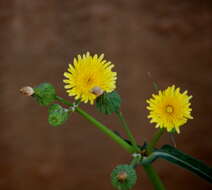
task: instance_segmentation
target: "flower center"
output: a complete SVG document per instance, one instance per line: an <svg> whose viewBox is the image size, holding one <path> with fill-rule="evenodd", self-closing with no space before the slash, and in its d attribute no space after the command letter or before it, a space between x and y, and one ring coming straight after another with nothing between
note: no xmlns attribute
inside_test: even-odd
<svg viewBox="0 0 212 190"><path fill-rule="evenodd" d="M84 80L84 87L90 89L93 85L95 81L93 76L87 75L89 76L85 76L83 80Z"/></svg>
<svg viewBox="0 0 212 190"><path fill-rule="evenodd" d="M174 112L174 110L173 106L169 105L167 105L166 108L166 112L169 113L169 114Z"/></svg>
<svg viewBox="0 0 212 190"><path fill-rule="evenodd" d="M89 86L93 81L94 80L90 77L88 77L87 81L86 81Z"/></svg>

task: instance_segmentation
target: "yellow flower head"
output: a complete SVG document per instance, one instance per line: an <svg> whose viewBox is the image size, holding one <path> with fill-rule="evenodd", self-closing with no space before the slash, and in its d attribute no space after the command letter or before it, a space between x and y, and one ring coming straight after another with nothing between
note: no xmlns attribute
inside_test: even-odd
<svg viewBox="0 0 212 190"><path fill-rule="evenodd" d="M190 106L190 102L189 102L192 97L187 95L187 91L186 91L182 93L180 92L180 88L175 88L174 84L173 86L169 87L165 90L163 91L159 91L159 94L155 95L153 93L153 98L147 100L148 105L146 109L150 110L150 114L148 116L148 118L152 119L149 121L152 123L156 123L156 127L165 128L166 128L168 132L172 132L171 131L176 129L177 133L180 133L179 127L186 123L188 119L194 119L191 115L192 108L191 110Z"/></svg>
<svg viewBox="0 0 212 190"><path fill-rule="evenodd" d="M102 54L98 57L97 55L91 56L89 52L86 52L88 53L82 55L78 55L77 58L74 58L73 65L69 64L68 72L65 72L64 75L67 79L64 80L64 83L66 83L65 87L69 96L75 96L75 99L79 99L83 102L87 103L89 100L91 104L93 104L95 99L104 92L112 92L116 87L116 82L117 76L116 78L117 73L116 72L112 72L111 70L114 66L114 65L107 61L102 58L104 58L104 54Z"/></svg>

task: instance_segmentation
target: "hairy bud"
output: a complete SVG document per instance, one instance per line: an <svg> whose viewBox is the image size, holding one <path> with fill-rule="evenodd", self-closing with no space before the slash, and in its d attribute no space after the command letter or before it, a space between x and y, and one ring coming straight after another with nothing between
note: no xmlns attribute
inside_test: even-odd
<svg viewBox="0 0 212 190"><path fill-rule="evenodd" d="M120 181L124 182L127 178L128 176L127 172L123 171L124 172L120 172L117 176L117 179Z"/></svg>
<svg viewBox="0 0 212 190"><path fill-rule="evenodd" d="M112 171L111 176L111 180L112 184L116 189L121 190L128 190L132 188L135 184L137 179L137 176L135 171L132 166L128 165L119 165Z"/></svg>
<svg viewBox="0 0 212 190"><path fill-rule="evenodd" d="M100 87L96 86L97 87L93 87L91 90L91 94L92 93L98 97L99 96L103 94L104 92Z"/></svg>
<svg viewBox="0 0 212 190"><path fill-rule="evenodd" d="M34 96L37 101L40 105L48 106L50 104L54 102L52 101L54 101L56 97L56 93L54 88L51 84L47 83L43 83L34 88L35 93L34 93L33 97Z"/></svg>
<svg viewBox="0 0 212 190"><path fill-rule="evenodd" d="M64 109L64 108L57 104L52 104L49 108L48 112L49 112L48 120L49 124L56 127L56 126L60 126L61 125L67 120L69 115L68 110Z"/></svg>

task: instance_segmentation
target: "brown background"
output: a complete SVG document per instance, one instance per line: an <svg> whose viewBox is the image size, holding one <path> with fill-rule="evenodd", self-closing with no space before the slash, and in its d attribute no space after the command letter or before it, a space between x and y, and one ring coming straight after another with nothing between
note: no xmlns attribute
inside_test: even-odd
<svg viewBox="0 0 212 190"><path fill-rule="evenodd" d="M111 170L118 164L129 162L130 156L117 145L81 117L75 113L65 125L59 128L52 128L47 122L47 109L39 106L30 98L22 97L17 90L24 85L36 85L43 82L49 82L55 85L58 94L71 100L66 94L63 88L63 73L76 54L84 52L88 50L93 53L105 53L107 59L112 61L118 74L118 89L123 99L122 109L138 141L141 145L145 139L149 139L155 130L146 118L147 114L145 101L154 91L147 73L150 72L161 88L165 88L169 85L175 84L184 90L188 89L193 96L192 104L194 120L188 122L176 139L178 148L212 165L211 141L212 133L212 90L212 5L211 1L192 0L176 1L161 0L157 1L149 0L109 0L105 1L97 0L84 1L79 0L0 0L0 83L1 89L0 98L1 118L0 137L0 190L89 190L98 189L105 190L112 189L109 178ZM210 184L186 171L162 160L154 163L168 190L188 189L199 190L207 190L212 189ZM115 116L108 117L96 112L94 108L87 105L83 107L113 129L122 131ZM142 169L138 169L139 180L134 189L153 189ZM169 143L168 135L164 135L159 144Z"/></svg>

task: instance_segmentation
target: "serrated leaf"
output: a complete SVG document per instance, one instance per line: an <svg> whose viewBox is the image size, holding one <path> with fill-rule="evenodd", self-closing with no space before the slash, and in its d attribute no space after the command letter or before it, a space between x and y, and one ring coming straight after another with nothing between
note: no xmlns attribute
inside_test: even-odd
<svg viewBox="0 0 212 190"><path fill-rule="evenodd" d="M114 92L109 93L105 93L97 98L96 101L96 108L101 112L108 115L109 114L114 113L112 112L117 112L120 108L121 103L121 99L118 93L114 91Z"/></svg>
<svg viewBox="0 0 212 190"><path fill-rule="evenodd" d="M144 159L143 158L142 164L147 164L151 163L158 158L162 158L173 163L186 169L201 177L211 183L212 183L212 168L206 165L206 164L199 160L189 155L184 153L177 149L169 145L165 145L160 149L156 150L148 157Z"/></svg>

